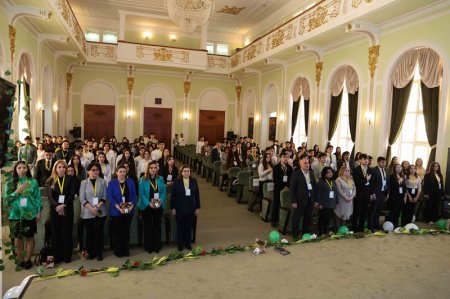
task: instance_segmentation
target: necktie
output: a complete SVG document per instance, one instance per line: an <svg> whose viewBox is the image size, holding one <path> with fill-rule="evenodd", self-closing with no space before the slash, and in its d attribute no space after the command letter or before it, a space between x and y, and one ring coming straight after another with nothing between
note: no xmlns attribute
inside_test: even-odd
<svg viewBox="0 0 450 299"><path fill-rule="evenodd" d="M47 161L47 169L50 170L50 161Z"/></svg>

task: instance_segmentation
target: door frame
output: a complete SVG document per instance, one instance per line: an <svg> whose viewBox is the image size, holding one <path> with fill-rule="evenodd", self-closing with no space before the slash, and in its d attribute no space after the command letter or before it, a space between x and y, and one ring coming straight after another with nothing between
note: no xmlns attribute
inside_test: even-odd
<svg viewBox="0 0 450 299"><path fill-rule="evenodd" d="M233 123L230 128L230 124L228 122L228 113L229 109L233 109L236 113L236 108L237 102L230 102L226 94L220 89L211 87L212 88L207 88L200 93L198 97L198 101L190 100L193 102L197 102L196 113L196 119L197 121L195 125L195 144L199 139L199 128L200 110L225 111L225 117L224 130L223 135L226 136L227 130L232 129L236 135L236 130ZM209 92L216 92L221 96L215 99L214 103L207 103L208 98L206 97ZM229 104L231 107L233 108L229 108Z"/></svg>

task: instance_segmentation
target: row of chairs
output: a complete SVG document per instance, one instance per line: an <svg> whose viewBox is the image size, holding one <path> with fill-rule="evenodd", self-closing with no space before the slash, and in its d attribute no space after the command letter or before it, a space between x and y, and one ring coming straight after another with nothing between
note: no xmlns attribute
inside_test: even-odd
<svg viewBox="0 0 450 299"><path fill-rule="evenodd" d="M270 221L272 213L273 191L273 182L268 181L263 184L263 192L259 195L259 177L256 168L252 168L230 167L227 171L220 161L211 162L210 156L197 155L195 152L195 145L189 145L182 147L178 147L176 157L180 161L191 166L197 173L208 181L211 181L213 186L218 187L220 191L226 190L227 196L235 198L238 204L247 204L249 209L254 201L262 200L260 214L262 221ZM290 225L292 216L291 205L291 197L289 189L281 190L280 199L279 224L278 230L285 235L290 229Z"/></svg>

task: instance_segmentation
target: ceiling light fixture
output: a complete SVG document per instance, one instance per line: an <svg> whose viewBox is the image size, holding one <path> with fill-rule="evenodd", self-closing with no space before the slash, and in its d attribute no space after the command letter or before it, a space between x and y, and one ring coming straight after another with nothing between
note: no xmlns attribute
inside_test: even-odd
<svg viewBox="0 0 450 299"><path fill-rule="evenodd" d="M170 19L179 26L182 31L189 32L193 32L196 28L198 26L204 25L208 20L214 8L214 0L165 0L167 7Z"/></svg>

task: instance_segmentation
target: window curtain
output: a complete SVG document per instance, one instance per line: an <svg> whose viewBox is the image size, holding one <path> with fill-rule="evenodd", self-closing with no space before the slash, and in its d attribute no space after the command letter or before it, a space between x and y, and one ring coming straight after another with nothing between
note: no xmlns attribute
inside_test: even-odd
<svg viewBox="0 0 450 299"><path fill-rule="evenodd" d="M390 161L391 155L391 146L394 144L398 137L403 123L410 93L413 81L412 78L407 85L402 88L398 88L393 85L392 106L391 120L387 151L386 157L387 161Z"/></svg>
<svg viewBox="0 0 450 299"><path fill-rule="evenodd" d="M297 123L297 121L299 110L301 98L301 96L299 96L297 100L293 102L292 112L292 116L291 121L292 119L291 130L291 141L293 138L294 133Z"/></svg>
<svg viewBox="0 0 450 299"><path fill-rule="evenodd" d="M331 97L330 112L329 118L328 139L328 144L332 138L337 127L338 122L338 118L340 110L341 103L343 91L342 91L336 96L332 95Z"/></svg>
<svg viewBox="0 0 450 299"><path fill-rule="evenodd" d="M357 120L358 100L358 91L355 91L355 93L348 93L348 102L349 120L349 124L351 139L354 144L351 152L351 156L353 159L355 152L355 146L356 128Z"/></svg>
<svg viewBox="0 0 450 299"><path fill-rule="evenodd" d="M436 153L436 148L438 131L439 113L439 96L440 88L439 86L431 88L428 88L425 83L421 82L422 102L423 106L423 110L425 125L428 141L430 145L431 149L430 155L428 161L428 165L435 161Z"/></svg>
<svg viewBox="0 0 450 299"><path fill-rule="evenodd" d="M310 100L305 98L304 101L304 105L305 121L305 128L306 136L308 136L308 132L309 116L309 106Z"/></svg>

